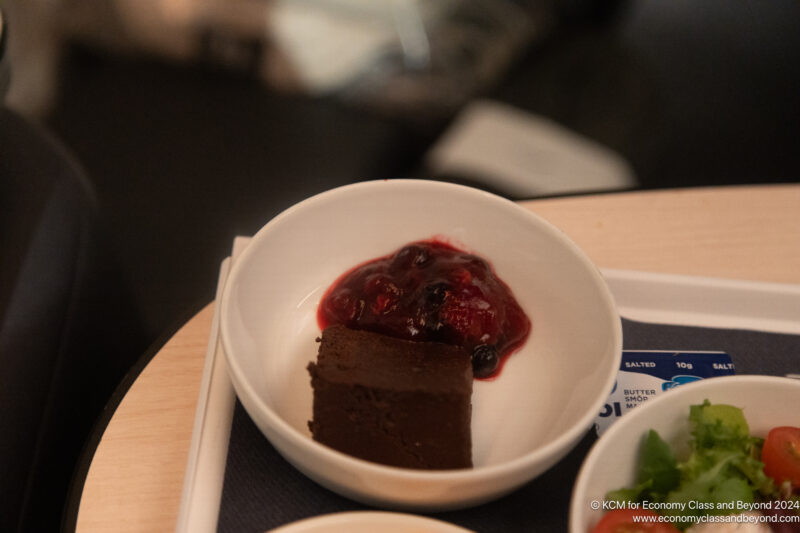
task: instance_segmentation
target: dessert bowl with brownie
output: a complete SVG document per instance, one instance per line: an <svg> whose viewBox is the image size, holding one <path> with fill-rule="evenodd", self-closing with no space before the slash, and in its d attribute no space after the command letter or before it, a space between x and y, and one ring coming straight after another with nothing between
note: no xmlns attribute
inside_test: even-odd
<svg viewBox="0 0 800 533"><path fill-rule="evenodd" d="M229 374L242 405L271 443L295 467L325 487L356 500L377 506L417 510L440 510L467 507L499 497L530 481L560 460L588 430L612 388L621 353L621 325L613 300L598 270L564 234L528 210L502 198L472 188L430 181L387 180L351 185L317 195L290 208L262 228L234 264L221 300L220 326Z"/></svg>

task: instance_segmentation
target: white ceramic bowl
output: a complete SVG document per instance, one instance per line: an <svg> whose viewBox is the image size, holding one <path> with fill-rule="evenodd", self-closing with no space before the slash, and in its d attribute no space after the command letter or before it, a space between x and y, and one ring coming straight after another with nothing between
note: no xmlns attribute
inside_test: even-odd
<svg viewBox="0 0 800 533"><path fill-rule="evenodd" d="M329 514L301 520L270 531L269 533L421 533L471 533L470 531L446 522L420 516L399 513L385 512L355 511Z"/></svg>
<svg viewBox="0 0 800 533"><path fill-rule="evenodd" d="M515 203L472 188L431 181L389 180L361 183L328 191L289 208L259 231L232 268L221 302L221 333L231 379L243 405L262 432L291 464L319 483L343 495L365 503L401 509L436 510L464 507L497 498L532 479L561 459L586 432L611 390L621 358L621 324L611 296L600 274L580 250L556 228ZM312 413L312 391L306 365L316 357L318 329L315 313L323 293L343 272L362 262L391 253L406 243L439 235L489 260L533 322L528 342L510 357L498 379L490 382L475 381L473 397L473 470L423 471L382 466L348 456L312 441L307 425Z"/></svg>
<svg viewBox="0 0 800 533"><path fill-rule="evenodd" d="M800 380L768 376L743 375L712 378L683 385L629 412L610 427L592 448L582 466L572 495L569 520L569 533L588 533L604 513L593 508L593 502L602 502L607 491L633 485L636 475L637 459L642 440L647 431L654 429L680 453L688 451L689 430L688 415L690 406L701 403L706 399L713 403L729 404L742 408L752 434L764 437L771 428L783 425L800 426Z"/></svg>

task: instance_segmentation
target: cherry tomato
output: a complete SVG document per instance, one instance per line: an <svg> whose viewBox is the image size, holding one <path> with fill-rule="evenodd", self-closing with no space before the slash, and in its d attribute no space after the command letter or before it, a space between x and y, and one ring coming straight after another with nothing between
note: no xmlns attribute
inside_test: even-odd
<svg viewBox="0 0 800 533"><path fill-rule="evenodd" d="M659 516L654 512L649 510L637 509L616 509L605 514L593 529L591 533L678 533L678 529L668 522L658 521L645 522L644 520L636 521L634 517L645 518L656 518Z"/></svg>
<svg viewBox="0 0 800 533"><path fill-rule="evenodd" d="M773 428L769 433L763 445L761 459L764 464L764 473L773 479L779 485L788 480L794 489L800 488L800 428L784 426Z"/></svg>

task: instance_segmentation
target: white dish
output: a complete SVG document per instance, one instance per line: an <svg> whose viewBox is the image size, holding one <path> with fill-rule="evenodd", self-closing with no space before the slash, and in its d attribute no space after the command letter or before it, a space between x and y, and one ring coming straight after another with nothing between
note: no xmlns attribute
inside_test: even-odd
<svg viewBox="0 0 800 533"><path fill-rule="evenodd" d="M377 532L386 533L470 533L470 531L445 522L419 516L399 513L361 511L363 512L351 512L335 513L302 520L274 529L269 533L373 533Z"/></svg>
<svg viewBox="0 0 800 533"><path fill-rule="evenodd" d="M637 458L643 436L651 429L656 430L665 441L673 445L676 450L685 450L689 439L689 406L702 403L706 399L713 403L729 404L742 408L752 434L763 437L773 427L787 425L800 427L800 380L769 376L743 375L712 378L683 385L631 411L614 424L593 447L582 465L571 499L569 522L570 533L588 533L604 513L596 508L608 491L633 485L636 476Z"/></svg>
<svg viewBox="0 0 800 533"><path fill-rule="evenodd" d="M610 293L600 274L579 249L558 230L529 211L499 197L466 187L429 181L398 180L362 183L332 190L297 204L268 223L254 238L236 262L227 281L221 302L220 329L231 379L242 404L263 433L286 459L315 481L343 495L370 504L397 508L437 510L464 507L497 498L532 479L561 459L587 431L611 389L621 358L621 324ZM390 253L409 242L439 235L489 260L532 320L533 330L526 344L509 358L498 380L475 383L473 398L473 469L432 472L402 469L374 464L339 453L312 440L306 425L311 416L312 392L306 366L316 355L316 310L322 294L344 271L367 260Z"/></svg>

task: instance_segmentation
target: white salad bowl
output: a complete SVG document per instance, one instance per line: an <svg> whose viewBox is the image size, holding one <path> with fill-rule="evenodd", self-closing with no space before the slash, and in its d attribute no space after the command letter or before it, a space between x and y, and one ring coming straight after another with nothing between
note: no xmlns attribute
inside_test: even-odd
<svg viewBox="0 0 800 533"><path fill-rule="evenodd" d="M249 415L282 456L309 477L333 491L364 503L398 509L437 510L460 508L494 499L533 479L561 459L588 430L612 388L621 357L621 323L610 293L598 270L564 234L533 213L505 199L472 188L438 182L410 180L387 180L344 186L307 199L277 216L258 232L234 264L222 295L220 320L221 334L229 373L238 396ZM317 307L327 288L345 271L370 259L387 255L409 242L438 237L488 260L531 319L533 329L526 343L509 358L497 380L475 382L472 400L473 469L426 471L385 466L354 458L312 441L307 424L312 415L312 390L307 365L316 358L319 329L316 318Z"/></svg>
<svg viewBox="0 0 800 533"><path fill-rule="evenodd" d="M657 431L662 438L672 446L678 456L688 453L689 430L689 406L703 403L707 399L713 404L728 404L741 408L753 435L763 437L773 428L779 426L800 426L800 380L780 377L752 375L718 377L694 382L681 386L638 407L615 422L592 447L581 468L572 495L569 518L569 533L589 533L604 513L602 503L607 492L635 485L639 451L644 437L650 429Z"/></svg>

